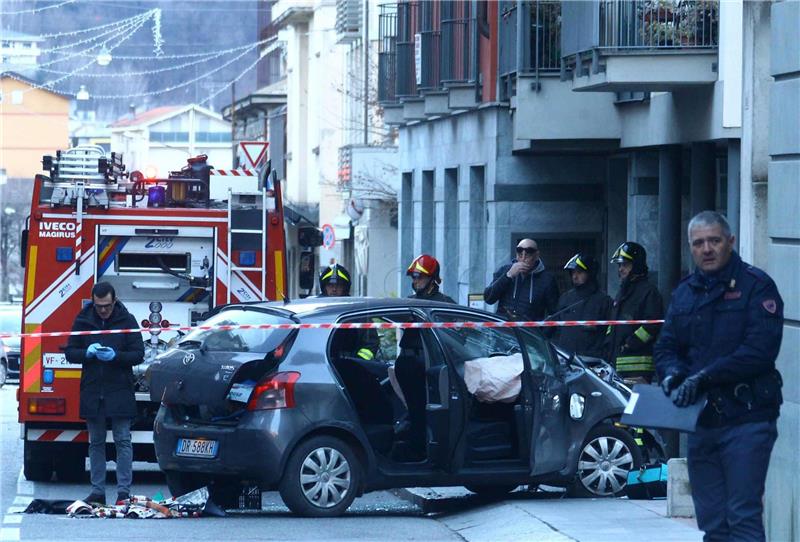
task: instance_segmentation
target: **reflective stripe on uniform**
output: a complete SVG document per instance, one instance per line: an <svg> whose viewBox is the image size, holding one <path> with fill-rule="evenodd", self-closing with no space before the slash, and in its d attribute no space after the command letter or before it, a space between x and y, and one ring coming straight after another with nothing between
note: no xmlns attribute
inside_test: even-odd
<svg viewBox="0 0 800 542"><path fill-rule="evenodd" d="M616 358L616 369L618 373L640 371L654 371L654 366L652 356L626 356Z"/></svg>
<svg viewBox="0 0 800 542"><path fill-rule="evenodd" d="M372 360L374 357L374 353L370 350L366 348L362 348L357 352L357 356L365 360Z"/></svg>
<svg viewBox="0 0 800 542"><path fill-rule="evenodd" d="M633 334L638 338L644 343L649 342L653 337L645 328L640 326Z"/></svg>

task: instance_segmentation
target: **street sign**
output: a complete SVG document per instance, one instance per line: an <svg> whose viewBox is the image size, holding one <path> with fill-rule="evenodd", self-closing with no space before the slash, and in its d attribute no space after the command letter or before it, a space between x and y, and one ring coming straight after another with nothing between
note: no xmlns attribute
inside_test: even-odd
<svg viewBox="0 0 800 542"><path fill-rule="evenodd" d="M333 226L329 224L324 224L322 227L323 243L323 247L329 250L333 248L335 244L335 232Z"/></svg>
<svg viewBox="0 0 800 542"><path fill-rule="evenodd" d="M239 145L246 163L242 164L246 167L258 168L260 163L265 158L267 148L269 144L268 142L260 141L241 141Z"/></svg>

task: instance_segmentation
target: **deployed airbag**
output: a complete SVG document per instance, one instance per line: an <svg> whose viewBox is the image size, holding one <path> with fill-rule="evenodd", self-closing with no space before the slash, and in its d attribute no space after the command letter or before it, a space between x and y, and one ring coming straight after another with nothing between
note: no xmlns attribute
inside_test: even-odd
<svg viewBox="0 0 800 542"><path fill-rule="evenodd" d="M495 356L487 358L479 358L465 361L465 381L468 391L474 395L478 401L488 403L500 402L509 403L516 401L521 389L521 376L524 366L521 352L507 356Z"/></svg>

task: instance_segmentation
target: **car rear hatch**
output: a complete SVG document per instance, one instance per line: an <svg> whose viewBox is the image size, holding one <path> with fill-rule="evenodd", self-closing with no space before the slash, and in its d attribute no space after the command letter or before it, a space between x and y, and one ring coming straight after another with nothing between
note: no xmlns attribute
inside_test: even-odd
<svg viewBox="0 0 800 542"><path fill-rule="evenodd" d="M252 389L256 382L276 367L282 354L295 333L293 329L253 329L221 328L217 326L292 324L290 316L253 307L234 306L226 309L208 319L203 325L214 329L196 329L181 339L174 348L158 356L149 370L150 396L152 401L158 401L177 408L186 416L208 420L220 420L244 409Z"/></svg>

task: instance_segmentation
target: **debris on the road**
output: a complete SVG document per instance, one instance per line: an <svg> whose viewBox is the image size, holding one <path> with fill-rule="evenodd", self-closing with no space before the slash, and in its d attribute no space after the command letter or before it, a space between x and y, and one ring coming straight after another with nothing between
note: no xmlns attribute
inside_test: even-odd
<svg viewBox="0 0 800 542"><path fill-rule="evenodd" d="M71 517L84 518L94 517L105 518L160 519L209 516L216 517L223 517L226 513L216 505L209 497L209 489L204 487L178 497L157 500L144 496L132 496L128 499L109 506L100 505L94 506L81 500L72 502L63 500L53 501L38 499L32 501L24 513L35 513L66 514Z"/></svg>

